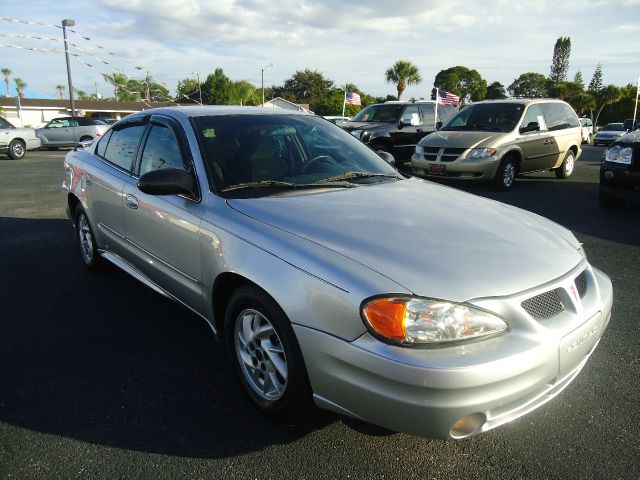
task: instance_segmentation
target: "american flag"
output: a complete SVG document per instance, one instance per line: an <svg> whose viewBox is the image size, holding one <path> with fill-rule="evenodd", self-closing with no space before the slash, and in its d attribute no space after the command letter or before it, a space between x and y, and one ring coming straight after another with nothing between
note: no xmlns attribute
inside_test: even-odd
<svg viewBox="0 0 640 480"><path fill-rule="evenodd" d="M460 102L460 98L452 93L444 91L438 91L438 96L437 101L438 105L450 105L457 106Z"/></svg>
<svg viewBox="0 0 640 480"><path fill-rule="evenodd" d="M347 92L345 98L345 103L351 105L361 105L361 99L359 94L354 92Z"/></svg>

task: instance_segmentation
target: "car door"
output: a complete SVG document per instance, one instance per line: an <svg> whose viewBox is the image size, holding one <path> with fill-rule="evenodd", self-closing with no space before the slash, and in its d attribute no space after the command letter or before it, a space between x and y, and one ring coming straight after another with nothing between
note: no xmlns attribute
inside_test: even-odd
<svg viewBox="0 0 640 480"><path fill-rule="evenodd" d="M123 211L123 190L125 182L132 178L136 155L146 127L146 122L141 120L136 122L128 122L120 124L117 128L109 131L98 143L94 154L98 161L92 162L85 162L84 167L86 172L85 187L85 194L88 215L93 224L95 234L98 239L97 243L105 249L125 259L130 257L128 243L126 239Z"/></svg>
<svg viewBox="0 0 640 480"><path fill-rule="evenodd" d="M42 133L45 137L47 145L56 146L61 146L67 143L66 139L73 135L69 123L69 118L57 118L52 120L46 125L42 131Z"/></svg>
<svg viewBox="0 0 640 480"><path fill-rule="evenodd" d="M184 195L148 195L138 189L136 178L126 180L124 187L124 210L125 225L132 263L155 283L186 304L197 310L201 310L201 269L199 239L201 208L200 198L190 198ZM141 176L153 170L171 168L184 170L195 176L191 154L183 128L172 118L154 115L151 120L138 160L137 174Z"/></svg>
<svg viewBox="0 0 640 480"><path fill-rule="evenodd" d="M523 172L541 170L552 167L558 158L557 147L553 135L549 132L544 114L539 104L532 104L527 108L520 127L520 136L517 142L521 147L523 154L519 170Z"/></svg>
<svg viewBox="0 0 640 480"><path fill-rule="evenodd" d="M393 137L396 150L402 154L411 154L415 148L415 146L423 135L422 131L418 132L419 129L422 130L422 121L419 110L418 105L407 105L403 110L397 128L389 134Z"/></svg>

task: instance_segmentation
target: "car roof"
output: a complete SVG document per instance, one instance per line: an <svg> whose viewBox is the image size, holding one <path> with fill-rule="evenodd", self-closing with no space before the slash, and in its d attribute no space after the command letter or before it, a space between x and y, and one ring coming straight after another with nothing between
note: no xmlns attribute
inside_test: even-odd
<svg viewBox="0 0 640 480"><path fill-rule="evenodd" d="M134 117L157 114L170 116L176 118L181 118L185 119L197 117L229 115L276 115L316 116L306 112L275 108L241 106L212 105L205 105L201 106L181 106L163 107L145 110L129 115L124 119L130 119Z"/></svg>

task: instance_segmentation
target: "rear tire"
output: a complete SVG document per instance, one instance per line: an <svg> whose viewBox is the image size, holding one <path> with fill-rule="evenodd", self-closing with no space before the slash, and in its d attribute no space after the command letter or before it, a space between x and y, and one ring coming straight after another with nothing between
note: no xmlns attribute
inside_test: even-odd
<svg viewBox="0 0 640 480"><path fill-rule="evenodd" d="M510 156L506 156L501 161L495 176L492 182L494 188L500 191L505 191L510 190L515 182L515 179L518 173L518 164L514 157Z"/></svg>
<svg viewBox="0 0 640 480"><path fill-rule="evenodd" d="M554 169L555 174L557 178L562 179L570 177L574 170L575 166L575 154L571 149L567 154L561 166Z"/></svg>
<svg viewBox="0 0 640 480"><path fill-rule="evenodd" d="M310 385L301 351L291 324L282 310L273 299L262 290L252 285L243 285L233 293L226 310L225 321L225 334L228 357L243 388L256 407L267 415L286 422L297 422L307 417L314 409Z"/></svg>
<svg viewBox="0 0 640 480"><path fill-rule="evenodd" d="M100 269L103 265L103 260L99 253L93 232L86 213L80 204L75 208L75 215L76 237L81 259L84 265L90 270L95 271Z"/></svg>
<svg viewBox="0 0 640 480"><path fill-rule="evenodd" d="M14 139L9 143L8 147L7 154L11 159L16 160L20 160L24 158L26 153L26 149L24 144L20 140Z"/></svg>

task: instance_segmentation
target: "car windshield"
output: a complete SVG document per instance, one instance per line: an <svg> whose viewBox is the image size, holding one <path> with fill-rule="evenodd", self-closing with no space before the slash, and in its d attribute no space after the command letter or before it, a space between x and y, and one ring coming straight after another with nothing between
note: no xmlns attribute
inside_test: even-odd
<svg viewBox="0 0 640 480"><path fill-rule="evenodd" d="M524 105L516 103L488 103L471 105L460 111L444 125L441 131L453 131L457 130L474 131L484 131L507 132L513 131L520 119L524 110Z"/></svg>
<svg viewBox="0 0 640 480"><path fill-rule="evenodd" d="M395 169L369 148L342 129L321 118L308 115L278 115L246 114L194 117L194 124L215 190L225 195L259 196L277 193L288 189L349 187L404 178Z"/></svg>
<svg viewBox="0 0 640 480"><path fill-rule="evenodd" d="M398 119L402 105L396 104L381 104L379 105L371 105L365 108L353 117L350 121L357 122L376 122L393 123Z"/></svg>
<svg viewBox="0 0 640 480"><path fill-rule="evenodd" d="M611 123L605 125L602 130L605 131L624 131L623 123Z"/></svg>

